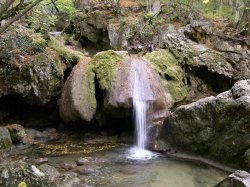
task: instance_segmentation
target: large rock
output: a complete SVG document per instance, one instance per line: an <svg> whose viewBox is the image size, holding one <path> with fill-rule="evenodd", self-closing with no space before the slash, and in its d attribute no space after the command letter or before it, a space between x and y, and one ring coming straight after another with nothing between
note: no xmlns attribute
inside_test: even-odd
<svg viewBox="0 0 250 187"><path fill-rule="evenodd" d="M12 144L11 137L9 132L7 128L1 127L0 128L0 149L2 149L9 148Z"/></svg>
<svg viewBox="0 0 250 187"><path fill-rule="evenodd" d="M62 65L55 52L45 47L45 41L41 38L33 33L29 31L25 31L13 32L9 32L1 36L0 41L0 96L9 95L18 95L23 100L27 103L32 104L43 105L59 94L61 90L63 81L63 70Z"/></svg>
<svg viewBox="0 0 250 187"><path fill-rule="evenodd" d="M245 171L239 170L236 171L228 176L228 177L221 182L214 187L249 187L250 185L250 174Z"/></svg>
<svg viewBox="0 0 250 187"><path fill-rule="evenodd" d="M57 170L51 166L49 167L40 166L39 168L26 162L27 161L18 160L20 161L12 161L1 163L0 168L0 185L3 186L17 186L21 183L26 183L28 187L29 186L54 187L66 187L74 185L74 184L79 182L79 179L77 178L75 173L67 173L61 174L55 173L51 174L51 171L57 172Z"/></svg>
<svg viewBox="0 0 250 187"><path fill-rule="evenodd" d="M104 110L109 113L115 117L126 115L126 111L132 108L134 96L135 76L135 72L139 79L139 88L141 92L141 98L145 101L149 102L150 106L149 110L151 115L153 125L154 124L162 124L165 118L168 114L168 110L171 105L171 101L170 97L167 93L162 86L160 78L156 73L150 66L148 62L142 59L138 58L128 58L118 63L116 67L115 76L113 83L110 90L108 90L107 94L104 101Z"/></svg>
<svg viewBox="0 0 250 187"><path fill-rule="evenodd" d="M173 146L189 152L193 152L212 157L232 165L236 165L247 168L250 168L249 161L249 154L247 151L250 145L250 80L244 80L236 83L230 90L220 94L216 97L211 96L190 104L178 107L171 115L166 122L167 134L164 134L165 140Z"/></svg>
<svg viewBox="0 0 250 187"><path fill-rule="evenodd" d="M59 104L60 115L65 122L74 121L80 119L87 121L91 120L95 114L96 110L95 88L94 81L94 74L91 65L88 63L89 59L83 57L77 65L73 69L64 86Z"/></svg>

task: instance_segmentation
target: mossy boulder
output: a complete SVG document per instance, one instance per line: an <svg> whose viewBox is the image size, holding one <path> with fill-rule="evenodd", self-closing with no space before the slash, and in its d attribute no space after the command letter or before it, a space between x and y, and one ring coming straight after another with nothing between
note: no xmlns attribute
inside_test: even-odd
<svg viewBox="0 0 250 187"><path fill-rule="evenodd" d="M248 151L250 144L250 80L244 80L235 83L231 90L222 93L215 97L213 96L202 99L190 104L181 106L179 107L171 114L166 123L166 134L163 133L163 138L168 143L177 148L182 149L188 152L192 152L211 157L232 165L236 167L247 168L249 169L249 151Z"/></svg>
<svg viewBox="0 0 250 187"><path fill-rule="evenodd" d="M90 62L93 66L94 71L98 80L100 89L104 91L106 91L110 89L112 84L115 77L115 70L118 63L124 59L124 57L123 55L111 50L107 51L105 51L101 52L94 56L92 60Z"/></svg>
<svg viewBox="0 0 250 187"><path fill-rule="evenodd" d="M159 50L149 53L147 53L144 57L151 65L161 77L164 84L165 89L170 93L174 102L178 102L182 101L188 96L188 92L187 87L183 82L184 77L184 73L178 62L172 54L172 53L167 50Z"/></svg>
<svg viewBox="0 0 250 187"><path fill-rule="evenodd" d="M70 75L67 79L63 88L60 101L59 106L60 115L65 122L74 121L80 119L87 121L91 121L95 114L96 110L95 88L94 79L94 74L92 66L89 62L90 58L83 57L79 62L73 69Z"/></svg>
<svg viewBox="0 0 250 187"><path fill-rule="evenodd" d="M110 88L106 93L103 107L105 111L111 115L116 118L123 117L127 117L131 113L130 109L132 108L135 97L134 92L135 88L139 86L140 92L141 90L140 96L143 101L150 103L150 109L151 123L161 125L168 114L168 110L171 104L169 103L171 102L162 86L160 79L157 73L150 67L149 63L141 58L126 58L116 64L115 70L114 79ZM135 85L137 80L135 80L135 73L140 81L139 85Z"/></svg>
<svg viewBox="0 0 250 187"><path fill-rule="evenodd" d="M46 47L41 37L39 40L39 36L34 37L35 34L32 35L26 32L9 32L1 36L0 41L0 96L7 95L17 95L21 97L26 103L39 105L43 105L50 101L53 97L59 94L61 90L63 81L63 66L56 53L52 50Z"/></svg>

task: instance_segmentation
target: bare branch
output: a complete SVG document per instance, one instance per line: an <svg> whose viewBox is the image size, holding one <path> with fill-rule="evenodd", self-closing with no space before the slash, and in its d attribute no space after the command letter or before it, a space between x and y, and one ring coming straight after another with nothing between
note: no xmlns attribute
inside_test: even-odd
<svg viewBox="0 0 250 187"><path fill-rule="evenodd" d="M3 14L4 13L5 13L14 2L16 0L7 0L0 9L0 20Z"/></svg>
<svg viewBox="0 0 250 187"><path fill-rule="evenodd" d="M0 34L2 33L11 25L16 21L18 20L28 12L34 7L42 1L44 0L36 0L35 2L31 4L25 9L20 13L13 18L8 22L1 28L0 29Z"/></svg>

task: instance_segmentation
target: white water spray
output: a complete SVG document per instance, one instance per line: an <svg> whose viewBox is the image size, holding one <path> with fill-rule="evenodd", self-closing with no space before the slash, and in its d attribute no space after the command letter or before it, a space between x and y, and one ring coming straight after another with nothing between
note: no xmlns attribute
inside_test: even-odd
<svg viewBox="0 0 250 187"><path fill-rule="evenodd" d="M147 160L152 158L156 156L157 155L153 153L147 150L146 151L147 141L147 111L149 107L149 102L152 98L152 92L149 85L146 75L143 71L143 67L139 67L135 69L134 74L134 78L133 99L133 105L134 115L136 130L135 135L136 133L136 146L130 150L129 156L128 157L129 159L140 160Z"/></svg>
<svg viewBox="0 0 250 187"><path fill-rule="evenodd" d="M133 91L133 103L134 115L136 128L137 146L136 144L137 149L141 150L145 150L146 146L147 136L147 128L146 130L147 122L147 111L148 105L146 100L145 102L141 96L140 92L141 90L139 89L140 87L139 83L140 84L137 73L135 70L134 90ZM143 84L142 82L141 84Z"/></svg>

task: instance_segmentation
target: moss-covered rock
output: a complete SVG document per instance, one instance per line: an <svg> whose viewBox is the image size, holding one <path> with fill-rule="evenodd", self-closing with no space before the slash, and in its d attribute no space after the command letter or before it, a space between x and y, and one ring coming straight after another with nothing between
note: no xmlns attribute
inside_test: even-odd
<svg viewBox="0 0 250 187"><path fill-rule="evenodd" d="M94 56L92 60L90 62L94 67L94 71L97 77L99 83L100 89L105 91L110 89L113 80L115 76L115 68L118 62L122 61L123 58L125 58L121 55L115 52L116 51L108 50L110 51L105 51L101 52Z"/></svg>
<svg viewBox="0 0 250 187"><path fill-rule="evenodd" d="M178 102L182 101L187 97L188 93L187 88L183 82L184 73L178 62L172 54L167 50L160 50L149 53L148 53L143 57L148 60L152 66L161 77L167 90L169 91L174 101L174 102Z"/></svg>
<svg viewBox="0 0 250 187"><path fill-rule="evenodd" d="M76 65L84 55L81 52L73 50L65 46L65 42L63 38L64 37L58 36L60 37L51 37L51 38L48 45L49 45L49 47L56 51L62 60L68 65Z"/></svg>
<svg viewBox="0 0 250 187"><path fill-rule="evenodd" d="M94 79L94 73L92 67L89 63L90 58L83 57L79 62L73 69L70 75L66 81L62 92L59 107L60 115L65 122L74 121L80 119L82 119L86 121L90 121L94 117L96 110L95 86Z"/></svg>
<svg viewBox="0 0 250 187"><path fill-rule="evenodd" d="M244 80L235 83L231 90L222 93L215 97L213 96L202 99L190 104L178 107L170 116L166 122L167 132L164 136L166 142L177 148L190 152L198 153L207 156L212 157L226 163L230 164L235 167L248 168L249 170L249 151L248 151L250 144L250 94L250 80Z"/></svg>
<svg viewBox="0 0 250 187"><path fill-rule="evenodd" d="M0 96L7 95L19 95L26 103L42 105L47 103L53 97L59 94L61 90L63 81L63 66L57 55L54 51L50 49L45 47L43 41L39 36L35 37L26 33L14 32L9 32L1 36L0 43Z"/></svg>

